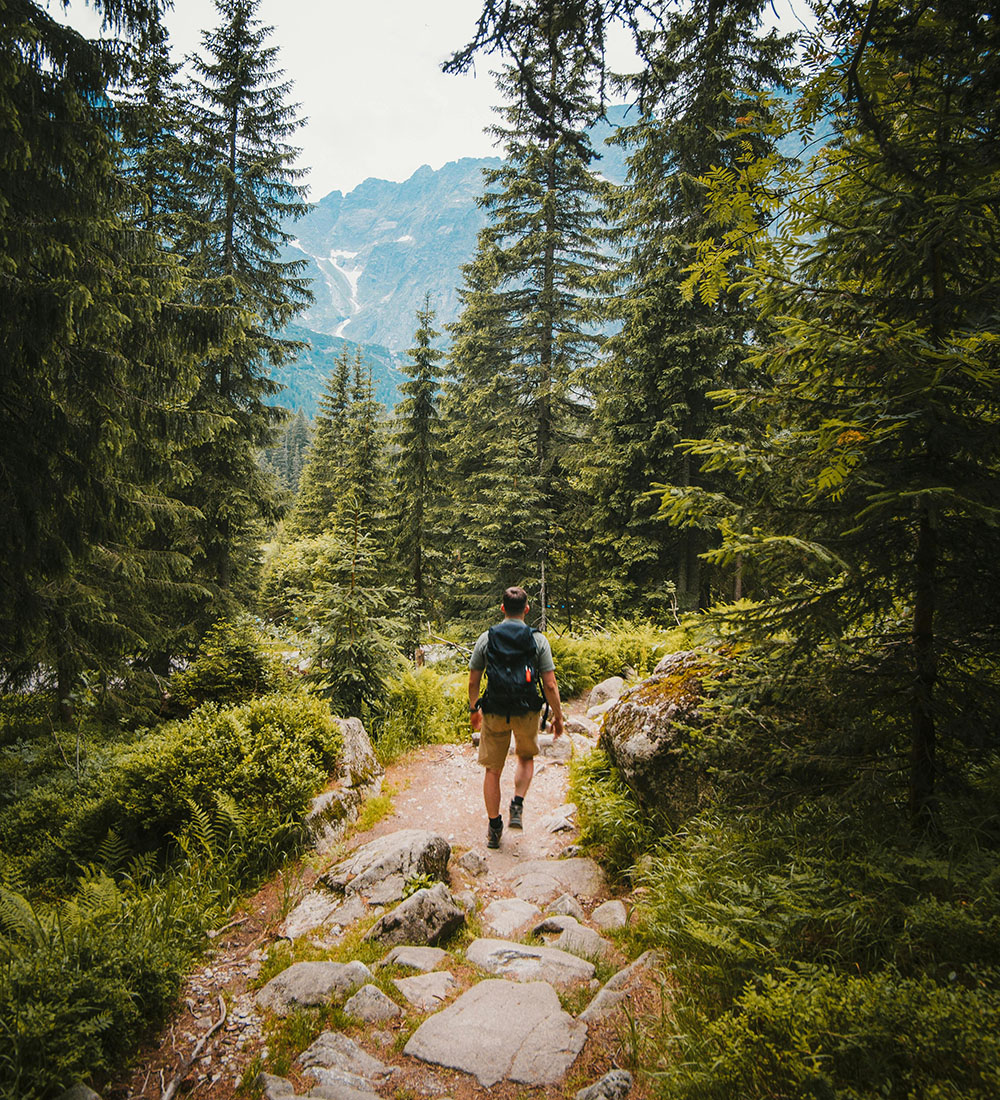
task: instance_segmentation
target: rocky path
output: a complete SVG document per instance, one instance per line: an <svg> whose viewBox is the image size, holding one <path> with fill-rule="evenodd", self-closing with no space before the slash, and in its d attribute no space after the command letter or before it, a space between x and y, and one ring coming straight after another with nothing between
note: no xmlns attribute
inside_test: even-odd
<svg viewBox="0 0 1000 1100"><path fill-rule="evenodd" d="M452 1100L577 1097L581 1100L640 1100L646 1090L624 1070L630 1059L623 1008L660 992L654 959L627 957L629 898L614 898L598 866L575 852L575 808L566 803L569 755L590 750L596 730L578 703L568 706L568 734L557 743L545 738L525 807L524 831L505 830L500 850L486 850L480 770L471 744L428 746L389 768L381 783L392 807L375 825L319 851L269 884L217 939L213 956L189 981L182 998L186 1009L148 1052L139 1071L106 1093L106 1100L155 1100L174 1095L213 1100L255 1095L277 1100L311 1097L333 1100ZM505 800L512 782L512 760L505 774Z"/></svg>

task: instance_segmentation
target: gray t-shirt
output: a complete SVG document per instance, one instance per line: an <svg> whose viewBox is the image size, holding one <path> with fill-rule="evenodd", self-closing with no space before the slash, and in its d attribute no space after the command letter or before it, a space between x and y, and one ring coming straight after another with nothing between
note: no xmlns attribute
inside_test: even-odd
<svg viewBox="0 0 1000 1100"><path fill-rule="evenodd" d="M540 632L535 632L534 637L538 662L538 670L540 674L555 670L550 644L546 636ZM469 664L470 670L484 670L486 666L486 650L488 638L488 630L480 635L475 644Z"/></svg>

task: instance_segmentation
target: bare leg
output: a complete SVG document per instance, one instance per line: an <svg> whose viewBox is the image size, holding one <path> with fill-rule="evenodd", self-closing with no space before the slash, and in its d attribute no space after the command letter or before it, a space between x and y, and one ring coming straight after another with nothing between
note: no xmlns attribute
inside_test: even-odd
<svg viewBox="0 0 1000 1100"><path fill-rule="evenodd" d="M514 792L516 796L525 797L533 776L534 764L532 757L518 757L514 775ZM497 799L496 803L499 813L499 781L497 787Z"/></svg>
<svg viewBox="0 0 1000 1100"><path fill-rule="evenodd" d="M484 769L483 793L487 814L491 819L500 816L500 784L501 772Z"/></svg>

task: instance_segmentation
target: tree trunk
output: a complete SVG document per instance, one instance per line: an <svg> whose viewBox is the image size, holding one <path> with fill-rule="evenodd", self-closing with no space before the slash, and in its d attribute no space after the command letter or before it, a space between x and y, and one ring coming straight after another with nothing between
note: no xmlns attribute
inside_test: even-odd
<svg viewBox="0 0 1000 1100"><path fill-rule="evenodd" d="M911 713L910 781L909 799L912 822L917 829L934 828L936 820L935 779L936 731L934 713L934 693L937 671L934 631L934 619L936 592L937 534L925 507L921 507L915 558L915 584L912 635L915 671Z"/></svg>

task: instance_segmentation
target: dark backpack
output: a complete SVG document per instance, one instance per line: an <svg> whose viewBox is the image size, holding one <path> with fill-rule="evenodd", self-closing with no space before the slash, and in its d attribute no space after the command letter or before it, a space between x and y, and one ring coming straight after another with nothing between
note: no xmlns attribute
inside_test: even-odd
<svg viewBox="0 0 1000 1100"><path fill-rule="evenodd" d="M480 710L509 717L541 710L543 701L540 691L537 650L533 630L522 620L508 619L489 628L486 655L487 688L479 702Z"/></svg>

